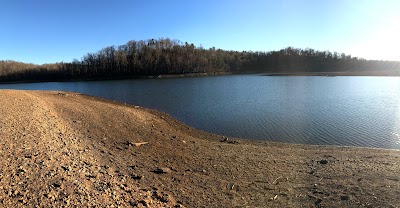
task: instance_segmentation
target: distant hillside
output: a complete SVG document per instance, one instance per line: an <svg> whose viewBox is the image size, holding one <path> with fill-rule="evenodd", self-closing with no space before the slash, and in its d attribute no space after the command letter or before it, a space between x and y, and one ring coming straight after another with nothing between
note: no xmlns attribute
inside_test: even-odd
<svg viewBox="0 0 400 208"><path fill-rule="evenodd" d="M179 41L166 38L157 40L153 39L137 41L133 40L123 45L106 47L95 53L89 53L79 60L75 60L69 63L59 63L40 65L29 64L13 61L0 61L0 81L52 81L75 80L131 77L144 76L157 76L161 74L212 73L220 72L241 73L271 72L275 73L330 72L355 72L361 75L391 75L396 76L400 75L400 62L388 61L367 60L342 53L326 51L319 51L312 49L301 49L290 47L277 51L264 52L242 51L229 51L212 48L207 49Z"/></svg>

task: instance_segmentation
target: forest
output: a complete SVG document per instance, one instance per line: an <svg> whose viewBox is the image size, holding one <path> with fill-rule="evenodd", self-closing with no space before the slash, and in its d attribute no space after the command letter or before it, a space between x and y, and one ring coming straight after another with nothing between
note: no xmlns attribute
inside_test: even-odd
<svg viewBox="0 0 400 208"><path fill-rule="evenodd" d="M351 72L361 75L383 75L400 76L400 62L392 61L368 60L336 52L314 50L309 48L303 49L290 47L277 51L262 52L258 51L230 51L219 49L214 47L206 49L193 44L167 38L132 41L122 45L106 47L94 53L88 53L79 59L75 59L71 62L65 62L38 65L19 62L11 60L0 61L0 82L29 81L59 81L78 80L111 79L143 77L155 77L162 75L203 74L203 75L219 73L290 73Z"/></svg>

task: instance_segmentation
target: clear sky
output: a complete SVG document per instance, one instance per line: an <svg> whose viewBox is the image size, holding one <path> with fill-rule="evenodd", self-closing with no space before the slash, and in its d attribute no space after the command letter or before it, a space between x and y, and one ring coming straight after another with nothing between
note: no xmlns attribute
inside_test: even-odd
<svg viewBox="0 0 400 208"><path fill-rule="evenodd" d="M107 46L124 44L130 40L139 40L164 37L168 37L208 48L213 46L228 50L241 50L265 51L278 50L289 46L341 52L368 59L391 60L400 60L400 0L394 0L229 0L145 0L139 1L129 0L0 0L0 60L14 60L38 64L64 61L68 62L75 58L79 59L88 52L95 52Z"/></svg>

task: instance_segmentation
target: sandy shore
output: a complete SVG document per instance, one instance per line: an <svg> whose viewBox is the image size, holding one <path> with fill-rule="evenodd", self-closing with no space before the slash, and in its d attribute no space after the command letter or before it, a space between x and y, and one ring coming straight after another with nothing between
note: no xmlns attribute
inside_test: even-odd
<svg viewBox="0 0 400 208"><path fill-rule="evenodd" d="M182 124L165 114L135 106L126 105L74 93L29 91L0 90L0 158L1 162L0 177L0 204L7 207L62 206L168 207L398 207L400 203L400 152L393 150L324 146L313 146L249 141L222 137L197 130Z"/></svg>

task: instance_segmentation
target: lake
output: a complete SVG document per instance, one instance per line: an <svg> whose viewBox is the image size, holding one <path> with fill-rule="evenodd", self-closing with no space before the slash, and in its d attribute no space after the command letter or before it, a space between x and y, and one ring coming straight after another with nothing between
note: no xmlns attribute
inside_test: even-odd
<svg viewBox="0 0 400 208"><path fill-rule="evenodd" d="M19 84L0 84L0 89L53 90L73 91L163 111L183 122L196 128L230 137L236 137L252 139L305 144L338 145L400 149L400 77L359 77L285 76L238 75L224 76L187 78L98 81L33 83Z"/></svg>

